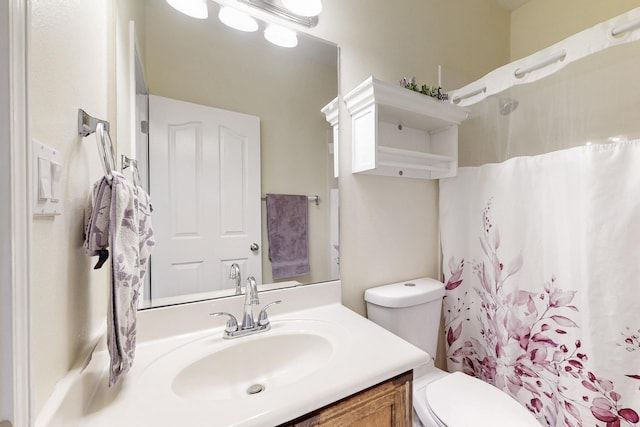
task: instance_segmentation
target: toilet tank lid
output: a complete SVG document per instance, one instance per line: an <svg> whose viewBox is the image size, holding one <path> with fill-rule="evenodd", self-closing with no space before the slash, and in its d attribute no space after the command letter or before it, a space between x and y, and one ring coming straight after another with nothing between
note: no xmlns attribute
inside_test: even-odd
<svg viewBox="0 0 640 427"><path fill-rule="evenodd" d="M443 297L445 291L443 283L434 279L425 277L376 287L367 289L364 296L366 302L385 307L393 308L408 307L433 301Z"/></svg>

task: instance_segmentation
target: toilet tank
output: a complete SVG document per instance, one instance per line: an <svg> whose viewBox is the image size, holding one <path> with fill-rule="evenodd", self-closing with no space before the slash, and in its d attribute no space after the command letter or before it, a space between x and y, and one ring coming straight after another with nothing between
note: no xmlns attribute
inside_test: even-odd
<svg viewBox="0 0 640 427"><path fill-rule="evenodd" d="M442 299L445 291L443 283L431 278L421 278L412 280L370 288L365 291L365 298L367 309L367 318L425 351L435 358L438 339L442 306Z"/></svg>

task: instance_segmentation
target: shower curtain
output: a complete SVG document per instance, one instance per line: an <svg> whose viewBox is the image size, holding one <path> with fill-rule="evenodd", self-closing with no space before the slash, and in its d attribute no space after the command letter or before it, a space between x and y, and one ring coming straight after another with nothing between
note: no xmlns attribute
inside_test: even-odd
<svg viewBox="0 0 640 427"><path fill-rule="evenodd" d="M514 157L503 162L459 169L458 176L440 181L440 223L446 292L444 306L448 367L480 378L505 391L529 409L544 426L637 426L640 422L640 141L608 144L590 144L533 156Z"/></svg>

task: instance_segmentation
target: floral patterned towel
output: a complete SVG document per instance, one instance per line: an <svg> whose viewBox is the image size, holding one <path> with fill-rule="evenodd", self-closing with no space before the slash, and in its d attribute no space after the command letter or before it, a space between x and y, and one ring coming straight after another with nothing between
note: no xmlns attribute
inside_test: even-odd
<svg viewBox="0 0 640 427"><path fill-rule="evenodd" d="M140 188L134 188L121 174L113 172L111 181L105 178L96 183L92 195L92 200L87 210L84 248L88 256L103 255L107 247L111 247L111 285L107 318L107 340L110 357L110 371L109 386L116 384L132 365L135 353L136 335L136 314L140 287L148 267L148 260L154 241L150 215L151 207L148 195Z"/></svg>

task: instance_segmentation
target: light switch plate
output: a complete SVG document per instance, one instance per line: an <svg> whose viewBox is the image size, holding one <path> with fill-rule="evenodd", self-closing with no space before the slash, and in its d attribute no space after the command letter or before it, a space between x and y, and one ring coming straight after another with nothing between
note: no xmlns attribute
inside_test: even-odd
<svg viewBox="0 0 640 427"><path fill-rule="evenodd" d="M32 171L33 169L33 212L34 216L49 216L62 214L62 197L61 193L62 189L61 185L62 179L62 155L59 151L45 145L34 139L32 157L33 161Z"/></svg>

